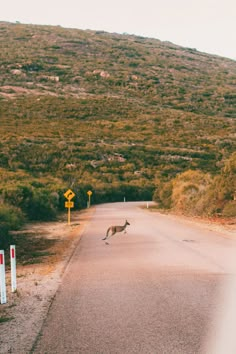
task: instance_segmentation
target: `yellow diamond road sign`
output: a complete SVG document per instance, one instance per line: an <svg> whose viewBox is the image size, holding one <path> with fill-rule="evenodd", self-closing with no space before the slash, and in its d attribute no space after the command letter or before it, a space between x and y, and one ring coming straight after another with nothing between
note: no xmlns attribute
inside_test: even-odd
<svg viewBox="0 0 236 354"><path fill-rule="evenodd" d="M75 195L75 194L72 190L68 189L64 194L65 198L66 198L70 201Z"/></svg>

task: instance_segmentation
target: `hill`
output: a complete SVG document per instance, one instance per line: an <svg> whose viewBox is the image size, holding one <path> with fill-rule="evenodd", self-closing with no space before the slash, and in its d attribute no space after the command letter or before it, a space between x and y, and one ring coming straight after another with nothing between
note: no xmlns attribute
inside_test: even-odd
<svg viewBox="0 0 236 354"><path fill-rule="evenodd" d="M49 26L28 25L0 22L0 123L0 165L2 198L14 204L17 186L23 187L27 186L27 190L48 188L52 192L82 186L84 190L92 189L97 201L106 200L137 199L151 197L157 181L169 181L186 170L199 170L214 176L219 173L225 162L236 149L236 112L236 61L200 52L193 48L186 48L167 42L135 36Z"/></svg>

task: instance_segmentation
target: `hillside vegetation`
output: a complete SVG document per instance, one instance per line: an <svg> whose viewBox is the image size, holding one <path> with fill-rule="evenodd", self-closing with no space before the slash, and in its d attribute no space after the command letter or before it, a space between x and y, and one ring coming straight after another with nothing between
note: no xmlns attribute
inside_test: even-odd
<svg viewBox="0 0 236 354"><path fill-rule="evenodd" d="M7 204L12 205L29 218L50 218L56 216L56 210L64 208L64 191L71 187L76 193L76 205L83 208L86 204L88 188L93 191L92 202L120 200L150 199L153 195L167 207L179 207L175 199L180 194L173 192L173 188L180 188L180 180L183 173L194 176L198 174L207 175L205 185L210 187L215 179L224 175L225 166L235 159L233 154L236 150L236 61L200 52L193 48L184 48L171 43L137 36L46 26L16 24L0 22L0 164L2 209ZM227 197L231 204L236 186L233 182ZM226 202L223 196L224 201L213 210L222 211ZM205 200L202 210L209 210ZM169 198L162 200L166 190Z"/></svg>

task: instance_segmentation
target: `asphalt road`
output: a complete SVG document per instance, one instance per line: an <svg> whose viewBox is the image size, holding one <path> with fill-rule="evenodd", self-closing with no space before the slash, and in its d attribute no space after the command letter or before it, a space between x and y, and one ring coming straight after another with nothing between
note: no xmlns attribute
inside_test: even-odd
<svg viewBox="0 0 236 354"><path fill-rule="evenodd" d="M97 206L94 214L87 226L80 242L64 274L61 285L56 295L44 324L41 334L34 346L33 353L78 354L130 354L134 353L141 354L190 354L203 353L216 320L215 314L220 310L219 300L226 280L236 274L233 262L236 248L236 241L212 231L207 230L140 207L143 203L116 203ZM126 219L130 222L126 234L120 233L112 237L107 246L102 239L111 224L122 225ZM209 354L216 354L207 350Z"/></svg>

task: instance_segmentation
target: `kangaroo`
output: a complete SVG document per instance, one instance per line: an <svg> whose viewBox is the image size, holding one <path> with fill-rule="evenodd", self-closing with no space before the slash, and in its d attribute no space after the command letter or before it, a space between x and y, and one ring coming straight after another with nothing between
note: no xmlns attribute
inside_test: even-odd
<svg viewBox="0 0 236 354"><path fill-rule="evenodd" d="M110 226L107 230L106 236L101 240L105 240L114 235L118 232L120 232L124 231L125 234L126 232L126 226L131 224L126 220L125 224L122 226ZM106 244L108 244L107 241ZM110 232L110 236L109 234Z"/></svg>

